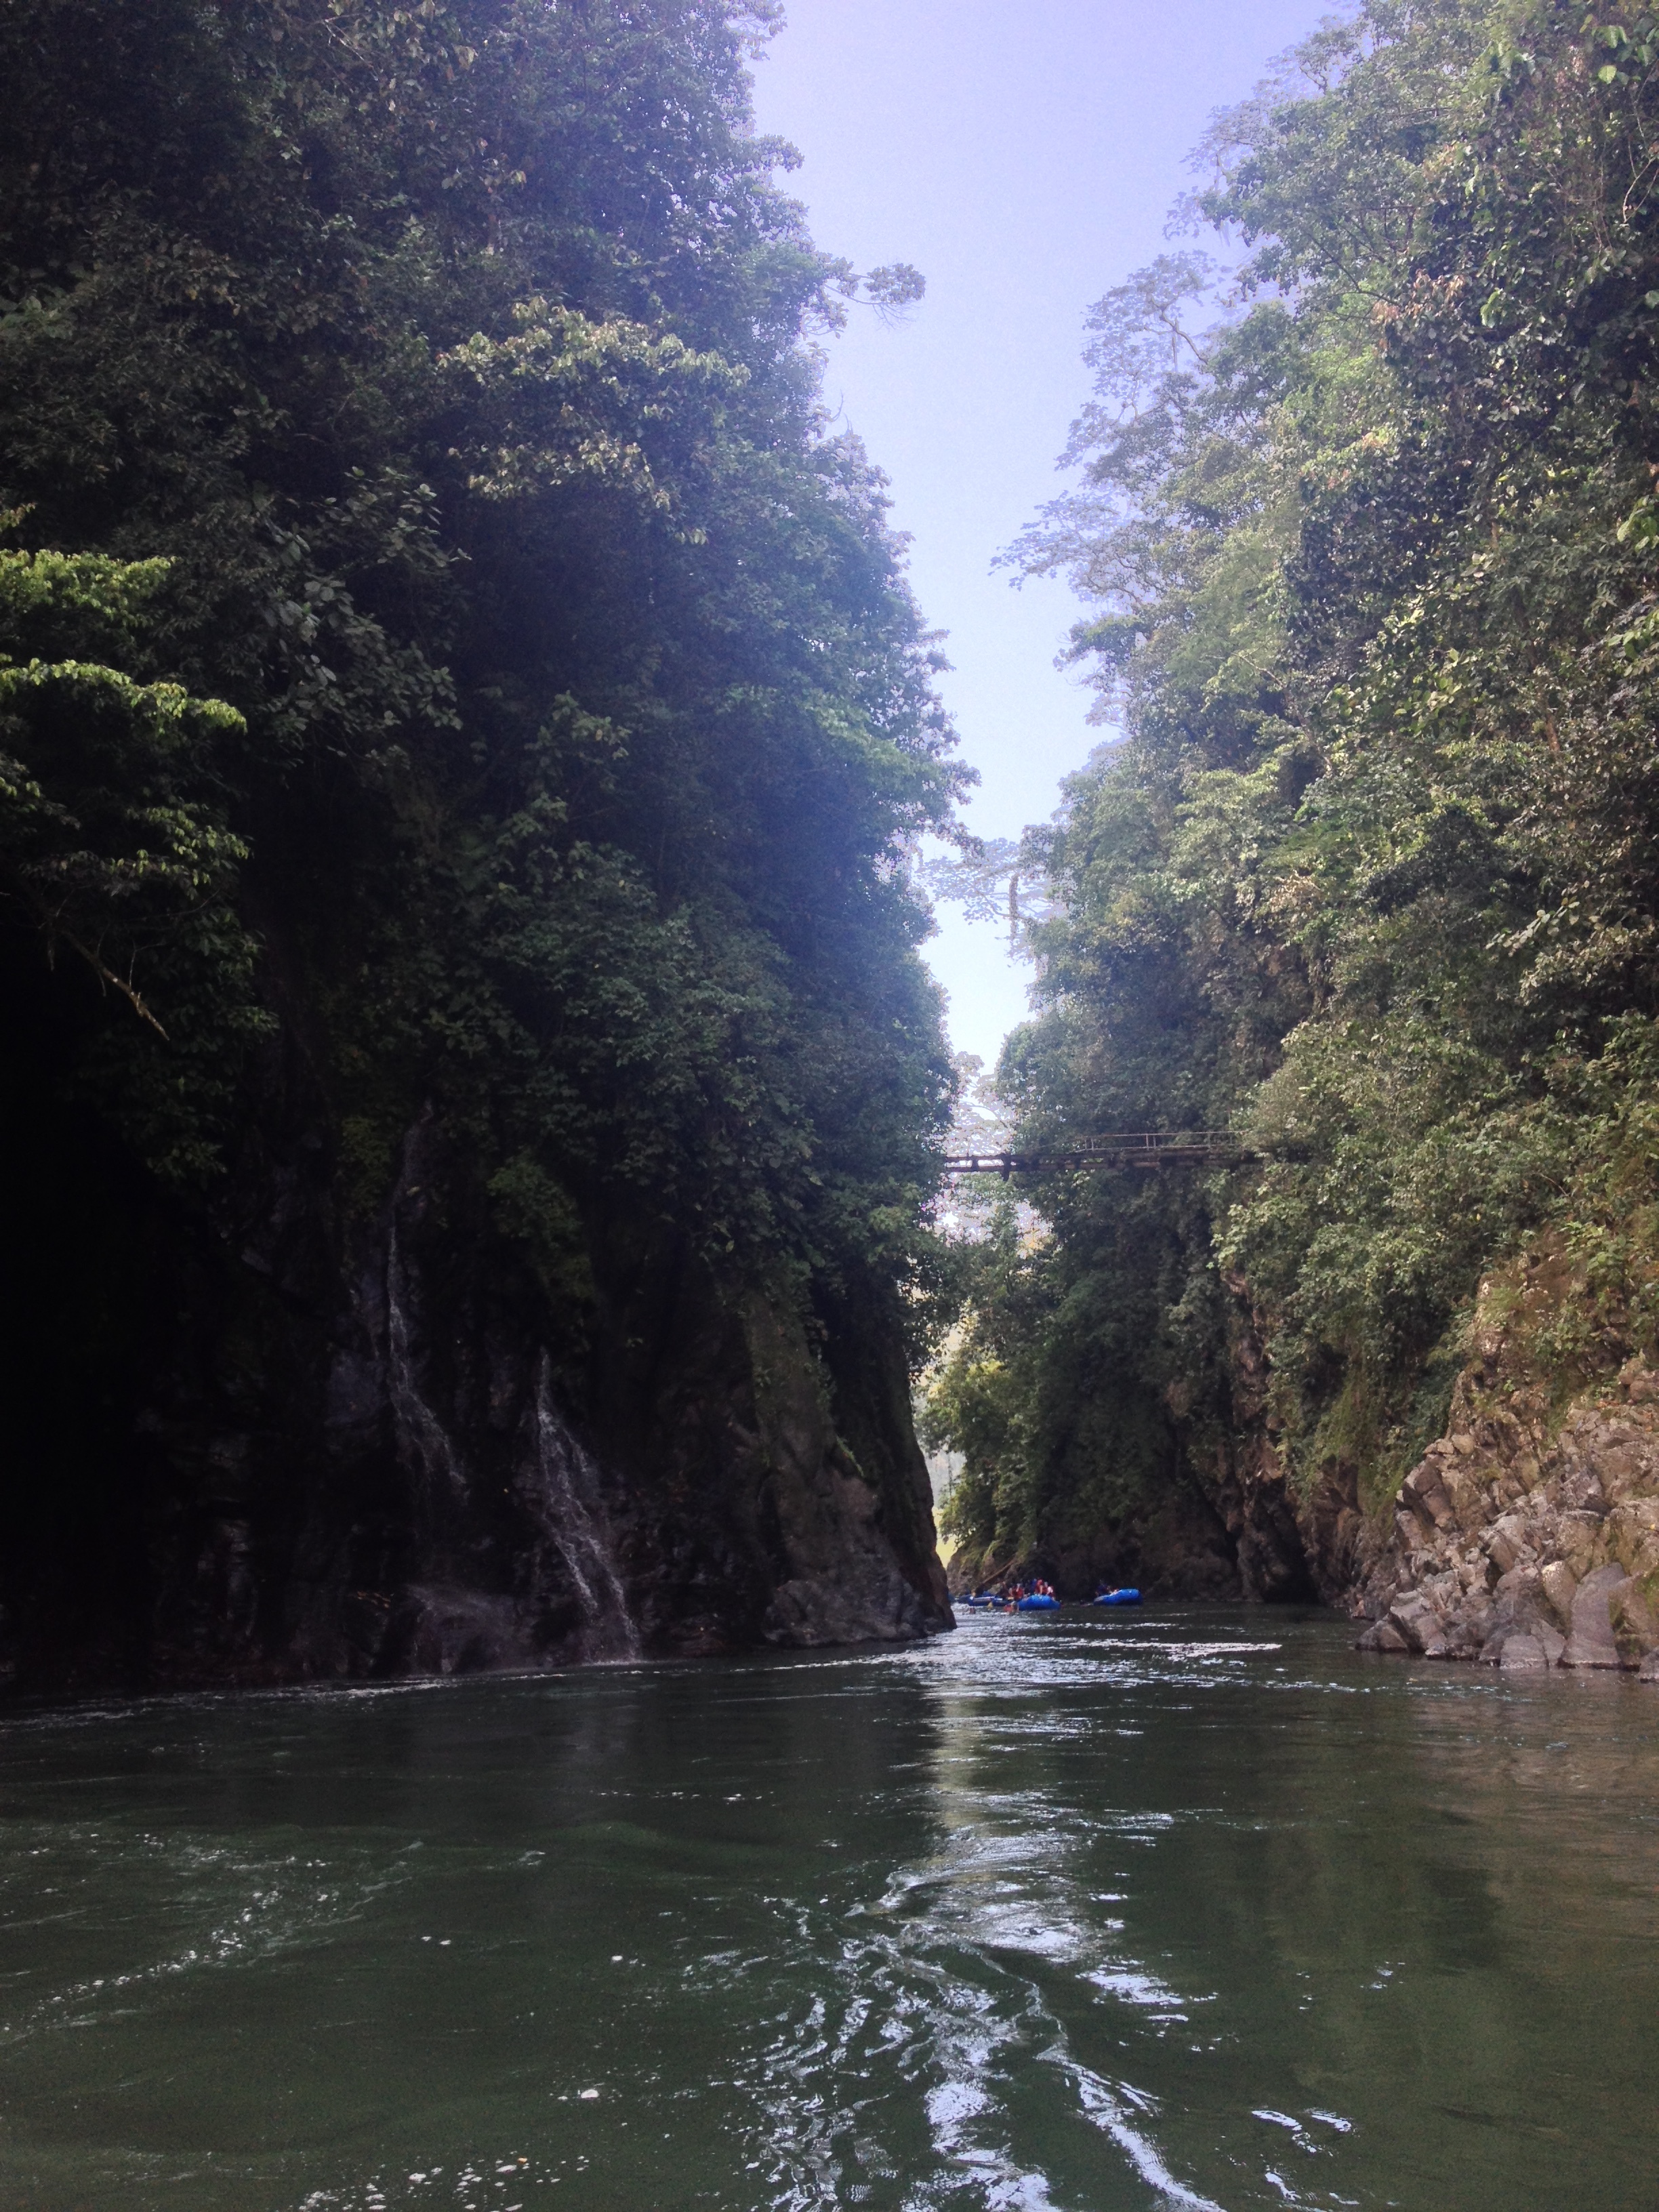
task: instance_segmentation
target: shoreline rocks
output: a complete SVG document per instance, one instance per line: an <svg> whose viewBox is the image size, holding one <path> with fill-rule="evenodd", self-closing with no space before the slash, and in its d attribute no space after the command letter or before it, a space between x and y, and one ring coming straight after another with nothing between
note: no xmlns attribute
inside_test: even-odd
<svg viewBox="0 0 1659 2212"><path fill-rule="evenodd" d="M1364 1625L1358 1649L1538 1672L1553 1668L1630 1671L1659 1682L1659 1376L1634 1358L1608 1383L1581 1401L1553 1434L1541 1394L1471 1371L1458 1383L1449 1431L1407 1474L1395 1500L1391 1525L1373 1540L1349 1604Z"/></svg>

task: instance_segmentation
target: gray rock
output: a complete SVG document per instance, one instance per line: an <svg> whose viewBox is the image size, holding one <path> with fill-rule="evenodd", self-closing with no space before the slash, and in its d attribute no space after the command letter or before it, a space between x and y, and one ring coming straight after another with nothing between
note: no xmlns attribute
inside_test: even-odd
<svg viewBox="0 0 1659 2212"><path fill-rule="evenodd" d="M1652 1619L1652 1610L1634 1574L1615 1590L1608 1590L1608 1611L1613 1616L1614 1632L1625 1632L1641 1643L1641 1651L1649 1652L1659 1643L1659 1630Z"/></svg>
<svg viewBox="0 0 1659 2212"><path fill-rule="evenodd" d="M1547 1622L1531 1614L1518 1620L1512 1617L1493 1626L1479 1655L1483 1663L1496 1665L1510 1663L1531 1665L1530 1650L1535 1647L1546 1666L1559 1665L1565 1639ZM1521 1656L1513 1662L1506 1662L1504 1654L1510 1643L1517 1644Z"/></svg>
<svg viewBox="0 0 1659 2212"><path fill-rule="evenodd" d="M1418 1592L1408 1592L1395 1601L1387 1618L1404 1639L1408 1649L1427 1657L1442 1657L1447 1655L1448 1647L1443 1622L1433 1606Z"/></svg>
<svg viewBox="0 0 1659 2212"><path fill-rule="evenodd" d="M1535 1636L1515 1632L1504 1639L1499 1663L1503 1671L1545 1671L1550 1664L1542 1646Z"/></svg>
<svg viewBox="0 0 1659 2212"><path fill-rule="evenodd" d="M1455 1517L1450 1500L1443 1485L1437 1467L1432 1462L1424 1462L1407 1476L1402 1487L1403 1494L1419 1506L1438 1529L1454 1525Z"/></svg>
<svg viewBox="0 0 1659 2212"><path fill-rule="evenodd" d="M1622 1664L1609 1614L1609 1598L1628 1578L1621 1567L1612 1565L1595 1569L1581 1583L1573 1600L1571 1632L1559 1663L1568 1668L1617 1668Z"/></svg>
<svg viewBox="0 0 1659 2212"><path fill-rule="evenodd" d="M1544 1593L1563 1626L1567 1627L1571 1626L1573 1600L1577 1588L1577 1578L1565 1560L1557 1559L1547 1563L1542 1570L1540 1578Z"/></svg>
<svg viewBox="0 0 1659 2212"><path fill-rule="evenodd" d="M1484 1589L1474 1589L1468 1594L1459 1612L1457 1626L1461 1636L1478 1645L1485 1641L1494 1626L1495 1607Z"/></svg>
<svg viewBox="0 0 1659 2212"><path fill-rule="evenodd" d="M1355 1648L1360 1650L1403 1655L1412 1649L1406 1638L1389 1620L1385 1619L1370 1625L1356 1640Z"/></svg>
<svg viewBox="0 0 1659 2212"><path fill-rule="evenodd" d="M1500 1575L1509 1573L1530 1549L1532 1533L1525 1516L1510 1510L1503 1515L1485 1538L1484 1548L1489 1559L1498 1568Z"/></svg>
<svg viewBox="0 0 1659 2212"><path fill-rule="evenodd" d="M1659 1650L1649 1654L1642 1662L1638 1673L1638 1679L1644 1681L1659 1682Z"/></svg>
<svg viewBox="0 0 1659 2212"><path fill-rule="evenodd" d="M1499 1579L1493 1594L1498 1623L1502 1626L1532 1629L1534 1619L1545 1609L1540 1577L1536 1568L1523 1565L1506 1571Z"/></svg>
<svg viewBox="0 0 1659 2212"><path fill-rule="evenodd" d="M1624 1663L1632 1667L1659 1645L1659 1632L1640 1583L1632 1577L1608 1593L1608 1611L1615 1638Z"/></svg>
<svg viewBox="0 0 1659 2212"><path fill-rule="evenodd" d="M1560 1547L1569 1564L1581 1578L1595 1570L1597 1559L1601 1556L1602 1516L1583 1508L1573 1508L1561 1513L1559 1526Z"/></svg>
<svg viewBox="0 0 1659 2212"><path fill-rule="evenodd" d="M1609 1599L1620 1584L1631 1579L1624 1567L1616 1562L1610 1562L1598 1568L1583 1580L1578 1595L1582 1596L1588 1592L1596 1593L1604 1599Z"/></svg>

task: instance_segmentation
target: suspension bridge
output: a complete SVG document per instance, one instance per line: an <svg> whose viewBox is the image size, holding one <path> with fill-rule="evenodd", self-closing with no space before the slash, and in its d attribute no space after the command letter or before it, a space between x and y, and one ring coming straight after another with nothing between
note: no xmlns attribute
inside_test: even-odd
<svg viewBox="0 0 1659 2212"><path fill-rule="evenodd" d="M1105 1167L1135 1167L1152 1169L1186 1164L1224 1164L1259 1157L1259 1152L1228 1131L1144 1131L1100 1133L1025 1152L986 1148L951 1152L940 1163L948 1178L994 1174L1006 1181L1013 1175Z"/></svg>

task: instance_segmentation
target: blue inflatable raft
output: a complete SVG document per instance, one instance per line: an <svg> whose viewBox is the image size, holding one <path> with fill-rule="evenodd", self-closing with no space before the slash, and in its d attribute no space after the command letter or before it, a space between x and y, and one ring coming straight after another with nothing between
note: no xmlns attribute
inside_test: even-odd
<svg viewBox="0 0 1659 2212"><path fill-rule="evenodd" d="M1046 1595L1034 1594L1020 1598L1017 1602L1018 1611L1030 1611L1056 1609L1060 1601L1055 1597Z"/></svg>
<svg viewBox="0 0 1659 2212"><path fill-rule="evenodd" d="M1098 1594L1091 1602L1100 1606L1117 1606L1137 1605L1141 1602L1141 1593L1137 1588L1121 1588Z"/></svg>

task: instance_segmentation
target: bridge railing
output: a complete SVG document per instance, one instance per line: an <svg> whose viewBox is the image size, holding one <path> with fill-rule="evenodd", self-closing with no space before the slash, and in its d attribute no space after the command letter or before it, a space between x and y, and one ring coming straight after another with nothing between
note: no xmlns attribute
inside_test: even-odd
<svg viewBox="0 0 1659 2212"><path fill-rule="evenodd" d="M1109 1165L1157 1166L1185 1162L1217 1164L1256 1157L1255 1150L1231 1131L1187 1130L1098 1133L1030 1150L963 1149L946 1154L940 1164L948 1178L969 1175L997 1175L1006 1181L1012 1175Z"/></svg>

